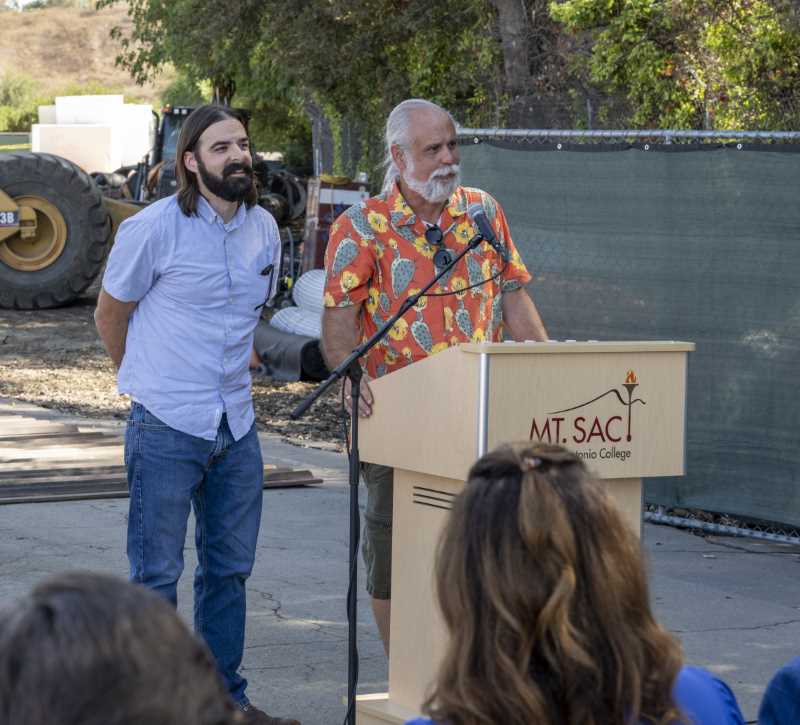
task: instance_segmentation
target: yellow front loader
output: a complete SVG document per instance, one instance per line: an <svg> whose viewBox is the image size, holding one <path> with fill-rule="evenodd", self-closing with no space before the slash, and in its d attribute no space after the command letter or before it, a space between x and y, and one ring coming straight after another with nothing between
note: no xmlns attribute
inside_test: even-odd
<svg viewBox="0 0 800 725"><path fill-rule="evenodd" d="M100 273L112 244L113 235L119 223L139 210L142 204L105 198L91 177L72 162L50 154L26 152L0 153L0 308L37 309L62 306L80 295Z"/></svg>

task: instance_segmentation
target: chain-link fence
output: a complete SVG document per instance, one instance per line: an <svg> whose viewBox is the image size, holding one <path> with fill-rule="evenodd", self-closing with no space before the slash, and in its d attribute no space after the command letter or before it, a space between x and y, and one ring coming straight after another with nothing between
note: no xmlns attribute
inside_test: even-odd
<svg viewBox="0 0 800 725"><path fill-rule="evenodd" d="M705 531L800 543L800 491L796 450L800 450L800 204L800 132L640 130L611 131L487 129L460 128L463 183L492 192L506 210L516 245L534 275L531 291L554 339L690 340L698 345L689 362L686 477L648 479L646 520Z"/></svg>
<svg viewBox="0 0 800 725"><path fill-rule="evenodd" d="M501 142L511 142L531 145L567 142L582 144L599 143L633 143L642 144L652 142L668 145L674 143L721 143L725 144L752 143L758 144L793 143L800 141L800 132L790 131L749 131L715 130L706 131L665 129L635 130L628 129L614 130L515 129L489 128L478 129L459 127L458 132L459 139L462 143Z"/></svg>
<svg viewBox="0 0 800 725"><path fill-rule="evenodd" d="M653 523L673 526L703 533L731 536L738 536L781 543L800 545L800 532L795 528L788 528L776 523L749 521L729 515L700 510L672 509L660 505L646 504L644 514L644 520Z"/></svg>

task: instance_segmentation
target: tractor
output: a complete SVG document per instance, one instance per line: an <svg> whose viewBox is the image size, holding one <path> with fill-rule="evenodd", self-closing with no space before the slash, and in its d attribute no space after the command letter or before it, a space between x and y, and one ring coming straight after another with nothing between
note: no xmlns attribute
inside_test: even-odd
<svg viewBox="0 0 800 725"><path fill-rule="evenodd" d="M180 128L192 109L187 107L165 107L160 115L154 114L154 142L150 153L136 166L122 168L111 174L88 173L69 160L50 154L30 152L0 153L0 308L43 309L66 305L84 292L101 272L119 224L147 204L175 192L175 151ZM255 157L254 168L260 190L259 203L272 213L279 225L286 225L298 219L305 212L305 190L300 181L278 163L263 160ZM292 266L288 273L295 276L293 253L289 258Z"/></svg>

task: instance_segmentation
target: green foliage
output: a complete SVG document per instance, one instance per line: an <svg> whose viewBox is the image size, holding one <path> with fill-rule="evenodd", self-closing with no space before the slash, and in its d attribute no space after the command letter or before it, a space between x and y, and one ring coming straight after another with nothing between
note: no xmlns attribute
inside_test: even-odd
<svg viewBox="0 0 800 725"><path fill-rule="evenodd" d="M38 116L38 105L45 103L39 95L39 87L35 80L22 74L7 73L0 80L0 131L29 131L32 123L36 123Z"/></svg>
<svg viewBox="0 0 800 725"><path fill-rule="evenodd" d="M55 96L122 94L122 90L105 86L96 82L69 85L50 95L44 95L38 83L33 79L23 74L8 73L0 79L0 131L21 132L30 130L31 125L38 122L38 106L55 104ZM132 97L126 96L127 102L137 102Z"/></svg>
<svg viewBox="0 0 800 725"><path fill-rule="evenodd" d="M311 130L308 118L302 110L292 105L281 106L267 102L256 96L250 97L243 93L237 97L236 105L248 108L252 113L250 132L255 148L259 151L280 151L283 155L285 164L299 174L310 174L312 170L311 157Z"/></svg>
<svg viewBox="0 0 800 725"><path fill-rule="evenodd" d="M193 79L209 79L215 87L239 75L246 69L259 32L262 3L257 0L242 0L232 3L228 0L128 0L128 13L133 22L133 30L127 36L121 28L115 28L112 35L120 40L122 51L117 62L130 71L135 80L142 83L155 78L166 63L172 63L178 71ZM97 9L115 4L119 0L98 0Z"/></svg>
<svg viewBox="0 0 800 725"><path fill-rule="evenodd" d="M30 104L37 95L39 88L35 80L23 74L6 73L0 80L0 105L7 106L21 107Z"/></svg>
<svg viewBox="0 0 800 725"><path fill-rule="evenodd" d="M748 3L736 3L736 7L704 28L703 37L704 44L717 59L716 68L709 75L707 82L708 94L713 101L712 111L719 127L748 128L800 128L800 26L786 13L762 0Z"/></svg>
<svg viewBox="0 0 800 725"><path fill-rule="evenodd" d="M577 49L572 58L574 71L611 94L623 95L630 107L629 124L644 127L755 129L800 128L800 25L791 4L772 0L628 0L619 3L608 0L564 0L550 3L550 14L576 37L588 37L589 53Z"/></svg>
<svg viewBox="0 0 800 725"><path fill-rule="evenodd" d="M18 132L29 131L31 124L36 122L37 113L36 109L18 109L12 106L0 105L0 131L13 132Z"/></svg>
<svg viewBox="0 0 800 725"><path fill-rule="evenodd" d="M374 173L381 157L380 140L386 115L397 102L412 95L423 95L451 107L458 116L485 109L483 88L473 80L483 72L489 77L494 71L494 57L477 29L486 5L479 1L425 3L415 0L400 4L387 0L367 0L357 3L343 1L287 3L267 0L260 5L261 28L249 59L248 72L237 79L239 89L251 98L260 98L294 112L318 108L332 129L334 144L333 172L353 175L358 169ZM440 30L445 25L457 30L445 33Z"/></svg>
<svg viewBox="0 0 800 725"><path fill-rule="evenodd" d="M189 78L208 78L216 89L236 84L236 105L248 105L253 112L254 129L277 143L263 146L286 151L308 144L310 128L307 112L317 108L336 129L337 169L352 173L357 168L371 171L379 157L381 129L389 108L414 93L444 103L465 123L486 117L497 102L498 46L483 30L492 12L486 0L408 0L398 4L395 0L301 0L289 3L279 0L129 0L128 11L134 26L129 36L119 29L115 31L123 47L118 60L139 82L152 79L167 62ZM117 0L99 0L99 8Z"/></svg>
<svg viewBox="0 0 800 725"><path fill-rule="evenodd" d="M53 96L72 96L95 95L123 95L122 87L108 86L96 81L90 81L83 83L73 83L59 89ZM131 96L125 93L125 102L138 102Z"/></svg>
<svg viewBox="0 0 800 725"><path fill-rule="evenodd" d="M558 102L574 126L588 124L587 98L592 101L593 125L689 128L800 128L800 21L795 0L521 0L527 24L528 68L520 75L530 87L512 97L500 36L499 14L506 0L293 0L127 0L131 29L113 31L123 47L118 60L140 82L151 80L169 63L180 75L163 98L173 103L197 103L214 95L197 91L197 83L203 81L223 98L235 91L234 104L252 109L252 131L260 149L282 151L299 165L310 163L310 134L329 127L333 134L334 172L367 171L374 177L380 159L382 127L388 111L401 99L417 95L442 103L466 126L502 125L505 109L524 107L517 96L529 94L531 105ZM98 0L99 8L122 0Z"/></svg>
<svg viewBox="0 0 800 725"><path fill-rule="evenodd" d="M501 84L501 59L496 38L480 29L492 27L494 14L489 5L481 2L434 4L429 16L402 46L401 66L408 83L408 95L434 100L452 111L465 125L476 126L494 123L494 109L502 100L497 90ZM391 107L404 98L404 93L392 99Z"/></svg>
<svg viewBox="0 0 800 725"><path fill-rule="evenodd" d="M162 95L161 100L162 105L181 106L198 106L210 102L210 94L208 86L204 88L199 82L184 75L179 75L165 90Z"/></svg>

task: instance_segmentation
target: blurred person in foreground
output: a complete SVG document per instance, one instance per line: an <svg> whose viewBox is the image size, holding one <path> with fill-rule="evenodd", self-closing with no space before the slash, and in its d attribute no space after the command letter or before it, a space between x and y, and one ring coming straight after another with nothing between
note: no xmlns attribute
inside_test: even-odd
<svg viewBox="0 0 800 725"><path fill-rule="evenodd" d="M239 725L247 721L230 698L207 646L193 635L166 601L147 589L107 575L84 572L55 574L35 587L32 592L5 610L0 620L0 723L7 725Z"/></svg>
<svg viewBox="0 0 800 725"><path fill-rule="evenodd" d="M275 292L281 249L276 220L258 204L246 120L235 109L211 104L194 109L181 127L176 154L177 193L148 206L121 224L107 264L95 317L99 334L118 372L118 392L132 396L125 441L125 457L130 495L127 547L131 580L147 585L175 604L190 509L194 509L198 564L194 578L194 626L214 655L231 696L254 725L297 725L296 721L271 717L251 704L246 693L247 681L239 672L244 650L246 614L246 582L253 568L261 519L263 490L263 461L255 423L248 366L261 307Z"/></svg>
<svg viewBox="0 0 800 725"><path fill-rule="evenodd" d="M333 223L325 257L326 280L322 326L322 350L330 370L340 365L359 343L369 338L411 296L436 276L442 255L458 255L479 231L468 210L480 207L497 240L508 253L508 262L486 241L471 251L395 324L386 337L365 356L359 415L366 417L382 401L374 399L368 381L395 371L457 344L472 342L547 340L547 333L536 308L525 287L532 279L514 244L502 206L485 191L460 185L459 153L455 121L442 107L424 99L408 99L395 106L386 122L385 139L387 168L382 193L350 208ZM391 549L393 510L393 468L366 463L361 467L367 490L362 553L367 569L367 590L386 653L389 649L391 593ZM346 407L350 405L349 380L345 381Z"/></svg>
<svg viewBox="0 0 800 725"><path fill-rule="evenodd" d="M600 486L588 476L582 461L564 448L543 443L500 447L479 459L471 469L464 491L457 498L439 544L435 572L438 602L450 637L432 692L423 709L432 719L411 720L408 725L615 725L683 723L694 725L745 725L733 692L720 680L702 669L683 666L679 642L656 622L650 608L648 590L639 541Z"/></svg>
<svg viewBox="0 0 800 725"><path fill-rule="evenodd" d="M795 725L800 722L800 656L792 660L779 669L771 679L763 696L758 715L758 725Z"/></svg>

